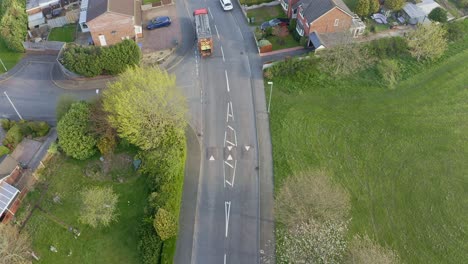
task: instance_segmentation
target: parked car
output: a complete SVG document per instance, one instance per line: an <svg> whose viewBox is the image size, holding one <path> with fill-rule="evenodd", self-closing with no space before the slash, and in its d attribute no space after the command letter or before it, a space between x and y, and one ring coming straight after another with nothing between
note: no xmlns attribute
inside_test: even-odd
<svg viewBox="0 0 468 264"><path fill-rule="evenodd" d="M149 21L146 28L149 30L155 29L157 28L166 27L170 25L171 24L171 20L170 17L166 16L159 16Z"/></svg>
<svg viewBox="0 0 468 264"><path fill-rule="evenodd" d="M233 6L231 0L220 0L220 3L224 11L228 11L233 9Z"/></svg>
<svg viewBox="0 0 468 264"><path fill-rule="evenodd" d="M262 23L260 27L261 30L265 30L269 27L282 26L288 26L290 21L289 19L285 18L275 18L268 21Z"/></svg>

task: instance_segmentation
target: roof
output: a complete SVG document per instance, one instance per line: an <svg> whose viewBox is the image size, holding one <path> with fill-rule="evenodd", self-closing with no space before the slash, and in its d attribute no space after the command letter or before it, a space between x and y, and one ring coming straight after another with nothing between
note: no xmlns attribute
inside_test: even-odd
<svg viewBox="0 0 468 264"><path fill-rule="evenodd" d="M342 0L303 0L302 2L303 10L303 14L306 19L309 24L314 21L335 7L337 7L352 17L353 14Z"/></svg>
<svg viewBox="0 0 468 264"><path fill-rule="evenodd" d="M134 1L130 0L88 0L88 5L86 18L86 22L88 22L103 14L107 12L111 12L130 16L134 16L134 12L135 6Z"/></svg>
<svg viewBox="0 0 468 264"><path fill-rule="evenodd" d="M16 196L19 192L16 188L3 181L0 181L0 216L7 210L9 206L15 198Z"/></svg>
<svg viewBox="0 0 468 264"><path fill-rule="evenodd" d="M423 1L415 5L418 7L427 15L434 9L441 6L439 4L432 0L421 0Z"/></svg>
<svg viewBox="0 0 468 264"><path fill-rule="evenodd" d="M315 31L309 34L309 39L312 43L315 48L318 49L322 47L325 47L323 43L323 42L318 34Z"/></svg>
<svg viewBox="0 0 468 264"><path fill-rule="evenodd" d="M10 174L14 171L18 164L18 162L9 155L4 155L0 157L0 180L4 179L6 177L10 176Z"/></svg>
<svg viewBox="0 0 468 264"><path fill-rule="evenodd" d="M209 22L209 18L207 13L203 13L200 8L199 10L195 10L194 15L195 13L195 22L196 30L198 38L209 38L213 35L211 35L211 30Z"/></svg>
<svg viewBox="0 0 468 264"><path fill-rule="evenodd" d="M403 8L404 12L411 18L422 18L426 16L426 15L420 8L415 5L411 3L406 3L406 4Z"/></svg>
<svg viewBox="0 0 468 264"><path fill-rule="evenodd" d="M35 9L33 8L42 7L49 7L50 4L55 4L59 2L59 0L27 0L26 3L26 10Z"/></svg>

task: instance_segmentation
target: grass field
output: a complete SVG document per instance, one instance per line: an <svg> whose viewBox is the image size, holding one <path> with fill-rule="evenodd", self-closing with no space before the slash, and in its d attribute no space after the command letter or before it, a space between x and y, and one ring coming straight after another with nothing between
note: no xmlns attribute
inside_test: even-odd
<svg viewBox="0 0 468 264"><path fill-rule="evenodd" d="M5 45L3 41L0 40L0 58L3 62L8 71L9 70L12 69L19 61L23 56L25 54L21 53L17 53L9 51ZM0 65L0 73L4 73L5 71L3 65Z"/></svg>
<svg viewBox="0 0 468 264"><path fill-rule="evenodd" d="M352 218L350 235L367 233L383 245L387 245L397 251L405 263L465 263L468 258L468 143L468 72L466 66L468 51L465 44L465 48L443 62L422 70L399 84L395 90L390 90L379 85L379 79L373 71L369 70L350 79L335 79L319 74L312 74L315 69L304 69L295 76L290 75L273 78L274 84L271 108L271 127L276 189L284 178L310 168L323 168L347 189L352 197Z"/></svg>
<svg viewBox="0 0 468 264"><path fill-rule="evenodd" d="M53 28L49 34L48 39L50 41L52 41L73 42L75 39L76 29L77 25L75 24L69 24L62 27Z"/></svg>
<svg viewBox="0 0 468 264"><path fill-rule="evenodd" d="M57 263L141 263L137 247L139 237L137 229L141 222L148 191L143 177L137 177L131 174L124 176L126 182L120 183L113 181L97 181L85 176L83 171L88 161L78 161L60 157L49 162L51 170L45 174L48 189L40 207L45 211L35 210L25 228L32 235L34 252L40 257L39 263L52 264ZM112 186L114 191L119 195L118 211L119 213L118 222L112 223L109 227L93 228L80 224L77 220L79 214L80 202L79 193L85 186ZM27 205L39 200L40 195L40 188L27 195L27 201L22 205L22 209L31 207ZM66 229L69 225L81 231L81 235L77 238ZM55 253L49 250L50 246L55 246L59 252ZM60 203L52 202L55 195L60 197ZM132 169L123 171L128 173Z"/></svg>
<svg viewBox="0 0 468 264"><path fill-rule="evenodd" d="M273 51L278 50L299 46L299 43L295 40L291 34L289 34L281 40L279 37L275 36L270 36L266 38L268 39L273 46Z"/></svg>
<svg viewBox="0 0 468 264"><path fill-rule="evenodd" d="M269 6L253 9L247 11L247 16L250 18L254 18L255 22L250 25L260 26L263 22L268 21L274 18L287 18L287 17L281 6L282 5L277 5L273 6Z"/></svg>

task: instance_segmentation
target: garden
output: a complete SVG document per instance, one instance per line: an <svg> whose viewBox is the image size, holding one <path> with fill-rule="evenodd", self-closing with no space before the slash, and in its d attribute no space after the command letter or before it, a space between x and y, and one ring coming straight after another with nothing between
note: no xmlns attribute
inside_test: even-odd
<svg viewBox="0 0 468 264"><path fill-rule="evenodd" d="M468 58L468 21L463 21L445 26L448 31L446 49L431 58L423 58L413 43L416 38L411 33L407 40L399 38L382 39L358 48L362 57L366 49L369 53L363 60L357 59L358 66L346 56L354 52L352 45L346 49L320 54L320 58L297 60L292 59L269 68L265 73L266 78L274 83L270 121L273 147L277 229L277 263L290 263L290 259L324 263L463 263L467 258L466 211L460 202L468 199L462 183L467 181L466 152L468 148L466 110L468 74L465 65ZM336 64L331 68L324 65L340 61L339 56L345 57L342 64ZM426 29L419 31L425 36L437 34ZM348 65L358 69L345 69Z"/></svg>
<svg viewBox="0 0 468 264"><path fill-rule="evenodd" d="M77 28L77 24L69 24L62 27L60 27L52 28L52 29L49 34L48 39L50 41L55 41L68 42L66 43L72 42L75 40L75 36Z"/></svg>

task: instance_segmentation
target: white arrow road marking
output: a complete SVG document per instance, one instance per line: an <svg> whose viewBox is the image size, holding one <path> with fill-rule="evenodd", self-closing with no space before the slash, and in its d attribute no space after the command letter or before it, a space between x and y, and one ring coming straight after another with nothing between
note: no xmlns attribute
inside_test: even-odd
<svg viewBox="0 0 468 264"><path fill-rule="evenodd" d="M229 236L228 235L229 222L230 212L231 202L229 201L228 203L226 200L225 205L225 215L226 219L225 228L225 237Z"/></svg>
<svg viewBox="0 0 468 264"><path fill-rule="evenodd" d="M225 180L225 183L227 183L232 187L234 186L235 180L236 170L237 164L237 160L235 160L234 163L234 165L232 177L232 182L230 182L227 180Z"/></svg>
<svg viewBox="0 0 468 264"><path fill-rule="evenodd" d="M245 148L247 151L250 149L250 146L246 145Z"/></svg>
<svg viewBox="0 0 468 264"><path fill-rule="evenodd" d="M228 155L227 160L233 160L232 156L230 155Z"/></svg>
<svg viewBox="0 0 468 264"><path fill-rule="evenodd" d="M233 147L231 146L229 146L227 147L229 151L231 151Z"/></svg>
<svg viewBox="0 0 468 264"><path fill-rule="evenodd" d="M209 159L210 161L214 161L215 159L212 154Z"/></svg>
<svg viewBox="0 0 468 264"><path fill-rule="evenodd" d="M229 80L228 77L227 70L225 70L225 74L227 86L227 91L230 92L229 84Z"/></svg>

